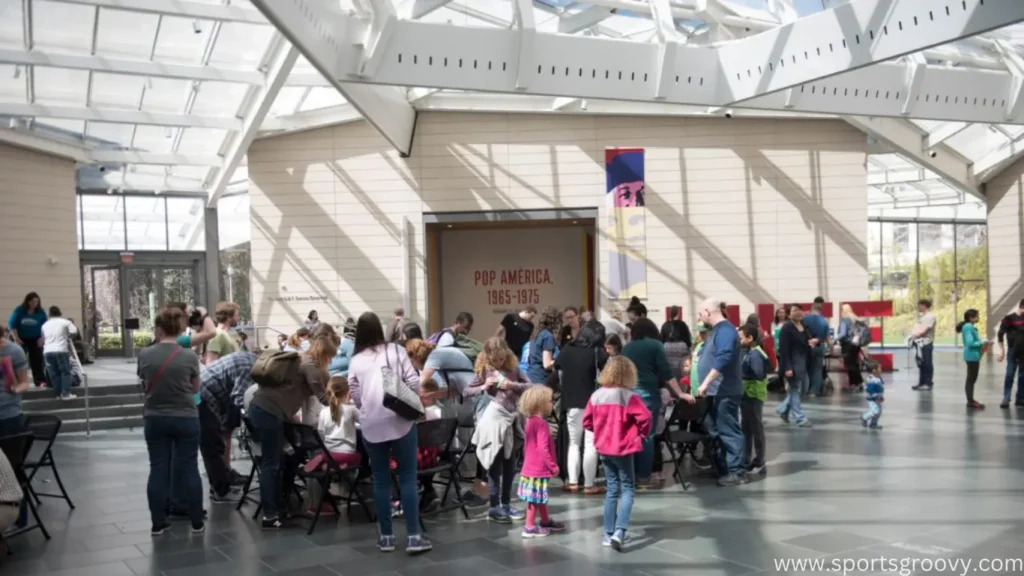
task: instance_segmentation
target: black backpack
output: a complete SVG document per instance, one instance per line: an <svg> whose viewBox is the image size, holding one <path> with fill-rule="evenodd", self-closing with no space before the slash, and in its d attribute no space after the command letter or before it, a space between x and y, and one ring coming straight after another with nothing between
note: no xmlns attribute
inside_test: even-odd
<svg viewBox="0 0 1024 576"><path fill-rule="evenodd" d="M864 322L860 320L856 320L853 324L850 331L849 339L850 343L860 347L865 347L871 344L872 338L870 327Z"/></svg>

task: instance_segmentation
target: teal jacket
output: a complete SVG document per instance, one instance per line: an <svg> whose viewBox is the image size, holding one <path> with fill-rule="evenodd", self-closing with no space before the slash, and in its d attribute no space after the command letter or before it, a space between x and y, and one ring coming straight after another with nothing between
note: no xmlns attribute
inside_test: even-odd
<svg viewBox="0 0 1024 576"><path fill-rule="evenodd" d="M973 323L965 323L962 328L963 352L963 357L966 362L980 362L982 354L982 343L977 329Z"/></svg>

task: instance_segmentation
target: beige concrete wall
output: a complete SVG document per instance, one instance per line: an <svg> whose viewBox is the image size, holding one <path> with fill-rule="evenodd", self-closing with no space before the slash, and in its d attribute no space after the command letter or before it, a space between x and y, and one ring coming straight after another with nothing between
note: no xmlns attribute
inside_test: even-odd
<svg viewBox="0 0 1024 576"><path fill-rule="evenodd" d="M0 144L0 247L0 268L2 275L0 282L0 300L3 304L3 318L5 323L9 313L31 290L39 293L44 306L58 305L66 317L72 318L81 326L81 305L82 299L77 242L75 168L72 161L16 147ZM51 257L57 261L50 264Z"/></svg>
<svg viewBox="0 0 1024 576"><path fill-rule="evenodd" d="M258 323L290 329L313 307L332 320L371 309L385 316L403 299L402 219L408 219L411 236L411 315L421 319L425 312L425 267L422 215L426 212L525 210L559 207L600 208L599 229L606 220L604 150L613 146L646 148L648 305L652 312L677 303L692 311L701 298L712 296L741 304L748 314L757 302L807 301L820 294L832 300L867 299L865 136L843 122L819 120L759 120L446 113L421 113L411 158L402 159L368 124L360 123L259 140L250 148L248 160L251 187L254 314ZM609 255L601 238L597 240L599 280ZM597 297L605 309L619 305L603 298L599 288Z"/></svg>
<svg viewBox="0 0 1024 576"><path fill-rule="evenodd" d="M1021 279L1024 274L1024 201L1024 161L1019 161L986 184L988 237L989 275L989 296L988 327L993 336L998 326L998 319L1017 307L1018 303L1024 296L1024 286Z"/></svg>

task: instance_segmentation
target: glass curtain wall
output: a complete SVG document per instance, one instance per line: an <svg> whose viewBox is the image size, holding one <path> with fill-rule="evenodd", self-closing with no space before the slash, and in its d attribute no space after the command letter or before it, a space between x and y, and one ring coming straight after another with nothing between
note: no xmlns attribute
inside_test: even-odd
<svg viewBox="0 0 1024 576"><path fill-rule="evenodd" d="M871 220L868 224L868 238L871 245L868 251L869 299L877 301L889 300L893 301L893 317L873 321L882 326L884 346L903 346L917 319L917 302L921 299L931 299L937 320L936 345L959 345L955 327L967 309L977 309L982 317L978 328L983 335L987 329L987 288L988 269L987 246L987 226L980 222L962 222Z"/></svg>

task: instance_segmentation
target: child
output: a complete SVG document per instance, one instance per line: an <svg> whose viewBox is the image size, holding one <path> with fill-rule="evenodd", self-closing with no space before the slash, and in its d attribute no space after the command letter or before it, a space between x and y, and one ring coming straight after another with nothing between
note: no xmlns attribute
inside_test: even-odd
<svg viewBox="0 0 1024 576"><path fill-rule="evenodd" d="M545 386L533 386L523 393L519 402L519 410L527 419L525 426L524 461L521 472L518 494L520 500L527 502L526 522L521 536L526 539L545 537L551 532L558 532L565 529L565 525L550 518L548 510L549 493L548 488L549 479L559 475L554 442L547 419L553 409L552 390ZM540 524L535 523L538 513L540 517Z"/></svg>
<svg viewBox="0 0 1024 576"><path fill-rule="evenodd" d="M526 518L523 512L511 506L511 495L515 472L512 455L518 402L522 393L531 386L519 370L517 359L501 337L491 337L485 342L474 367L476 377L464 391L466 398L488 394L491 400L478 418L471 442L476 446L477 461L488 471L488 485L490 501L489 521L506 524Z"/></svg>
<svg viewBox="0 0 1024 576"><path fill-rule="evenodd" d="M357 449L357 439L356 426L359 416L358 410L349 400L349 387L346 377L334 376L329 379L326 394L328 405L322 408L318 416L316 425L318 432L323 439L329 454L320 453L308 461L304 467L307 472L312 472L320 468L326 468L325 459L329 456L343 468L358 466L362 461ZM309 485L310 499L311 503L320 502L322 497L319 493L319 484L310 480ZM323 506L322 513L333 513L333 507Z"/></svg>
<svg viewBox="0 0 1024 576"><path fill-rule="evenodd" d="M758 328L748 323L740 329L740 343L744 351L741 363L741 376L744 388L744 395L741 401L741 422L746 446L747 470L749 474L765 475L765 433L762 419L764 402L767 395L768 356L758 344Z"/></svg>
<svg viewBox="0 0 1024 576"><path fill-rule="evenodd" d="M861 417L863 426L878 429L883 428L878 423L882 410L881 404L884 400L884 383L881 377L881 366L876 362L870 362L868 365L871 375L867 379L865 383L865 390L868 402L868 410Z"/></svg>
<svg viewBox="0 0 1024 576"><path fill-rule="evenodd" d="M963 355L967 368L967 375L965 385L967 404L968 409L984 409L984 405L974 399L974 389L978 376L981 357L984 353L984 349L987 342L980 339L978 331L975 325L979 320L979 312L975 309L969 309L964 314L964 320L956 327L956 331L962 334L963 350Z"/></svg>
<svg viewBox="0 0 1024 576"><path fill-rule="evenodd" d="M697 396L700 383L698 375L698 368L700 356L704 346L704 340L708 331L708 327L704 322L698 321L697 326L697 334L694 341L694 345L690 359L690 368L689 372L691 389L691 394Z"/></svg>
<svg viewBox="0 0 1024 576"><path fill-rule="evenodd" d="M625 540L632 508L635 490L634 463L635 455L643 450L642 441L650 433L652 417L642 400L631 390L636 386L638 377L635 365L623 355L610 358L601 376L601 386L593 393L584 412L583 427L594 433L595 447L602 458L607 488L605 501L603 545L621 551Z"/></svg>
<svg viewBox="0 0 1024 576"><path fill-rule="evenodd" d="M612 334L607 339L605 343L605 350L609 357L617 356L621 354L623 346L622 340L617 334Z"/></svg>

